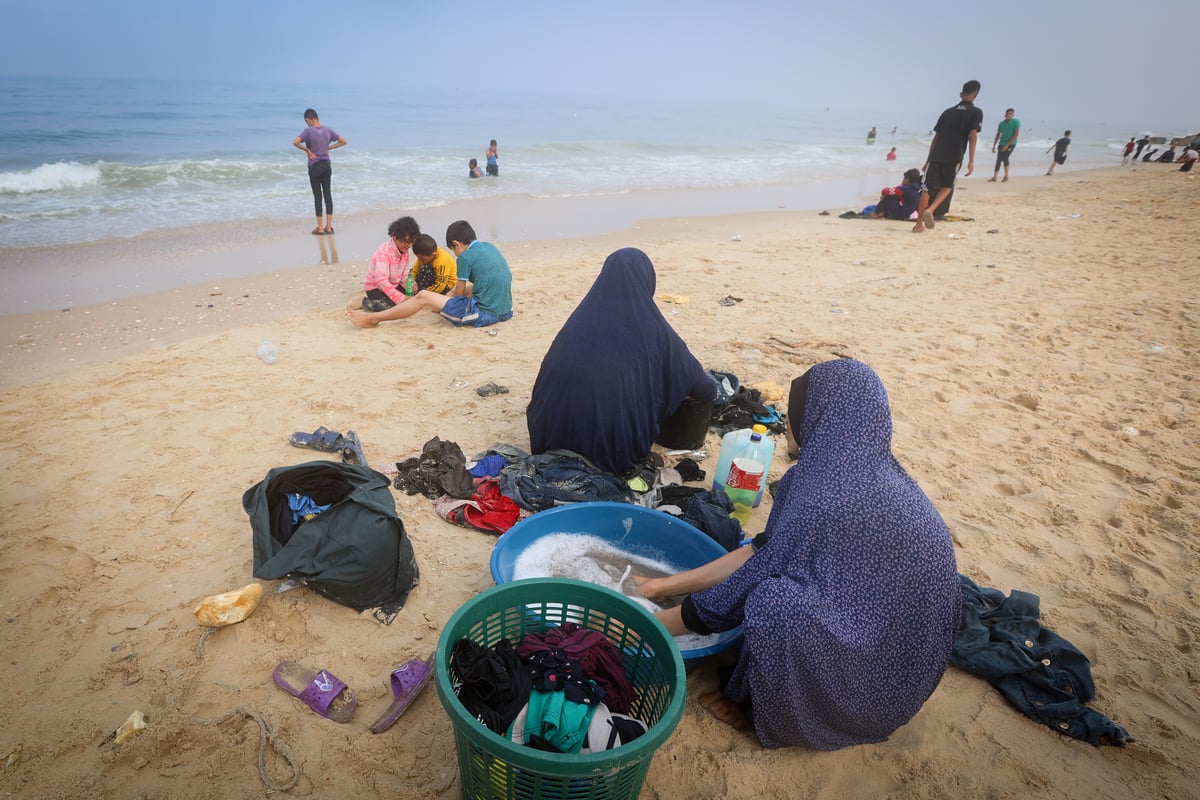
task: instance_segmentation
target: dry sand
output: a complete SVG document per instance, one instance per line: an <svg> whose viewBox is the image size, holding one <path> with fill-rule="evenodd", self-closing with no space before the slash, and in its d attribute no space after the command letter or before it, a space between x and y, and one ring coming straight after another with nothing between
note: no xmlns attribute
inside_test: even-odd
<svg viewBox="0 0 1200 800"><path fill-rule="evenodd" d="M361 261L211 284L87 308L1 318L0 456L6 476L0 495L0 681L8 695L0 739L0 796L30 798L241 798L267 795L258 771L259 726L237 709L267 721L301 766L293 796L459 797L451 724L431 688L387 734L371 735L366 728L388 702L388 671L433 649L442 625L463 602L488 586L492 536L443 523L423 497L396 496L421 568L422 582L390 628L304 590L268 594L249 620L203 637L190 612L200 598L251 582L252 550L241 495L271 468L320 456L287 445L288 433L322 426L359 431L372 464L406 458L434 435L457 442L468 455L499 442L527 445L523 411L541 355L612 249L630 244L645 249L657 267L659 292L689 298L662 310L706 366L733 371L745 382L785 383L816 361L850 355L874 366L890 392L895 418L894 451L938 506L954 534L960 570L984 585L1039 594L1046 623L1091 656L1098 696L1094 706L1131 731L1137 744L1097 750L1025 719L984 681L952 668L922 712L887 743L831 753L763 750L754 739L720 724L695 701L716 682L710 665L690 674L684 719L649 768L643 798L1179 798L1200 796L1200 647L1197 386L1200 181L1175 169L1142 169L963 184L954 212L971 218L914 237L909 225L794 212L656 221L597 238L504 245L515 275L516 317L489 330L455 330L431 314L365 331L350 327L340 312L365 272ZM325 721L273 686L270 671L283 658L330 669L358 691L361 710L344 726ZM136 708L147 714L146 729L121 746L101 742ZM268 367L253 352L264 335L280 342L282 359ZM289 765L268 750L266 774L283 783ZM512 392L482 399L472 389L493 380ZM709 434L707 468L715 464L717 437ZM785 467L779 447L773 478Z"/></svg>

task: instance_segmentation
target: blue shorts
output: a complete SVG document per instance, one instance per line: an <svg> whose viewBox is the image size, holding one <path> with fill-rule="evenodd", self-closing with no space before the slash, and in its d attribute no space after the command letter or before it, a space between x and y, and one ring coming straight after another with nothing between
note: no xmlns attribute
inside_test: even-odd
<svg viewBox="0 0 1200 800"><path fill-rule="evenodd" d="M442 317L446 319L458 327L469 325L476 327L485 327L511 319L513 314L511 310L504 314L498 316L479 308L474 297L455 296L447 299L440 313Z"/></svg>

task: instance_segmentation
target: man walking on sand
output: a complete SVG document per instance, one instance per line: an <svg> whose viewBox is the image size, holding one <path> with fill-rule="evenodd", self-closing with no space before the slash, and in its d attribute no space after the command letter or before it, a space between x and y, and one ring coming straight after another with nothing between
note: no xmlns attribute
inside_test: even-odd
<svg viewBox="0 0 1200 800"><path fill-rule="evenodd" d="M1009 175L1009 159L1019 137L1020 121L1014 117L1015 112L1013 108L1008 108L1005 113L1004 119L999 123L992 147L992 152L997 154L993 177L988 182L996 182L1002 164L1004 172L1003 182L1007 182Z"/></svg>
<svg viewBox="0 0 1200 800"><path fill-rule="evenodd" d="M971 80L964 83L958 104L945 110L939 117L924 168L925 176L917 212L917 220L912 231L919 233L934 227L933 210L938 208L951 192L965 153L969 150L966 176L973 174L977 136L982 127L983 113L973 105L981 87L979 81Z"/></svg>
<svg viewBox="0 0 1200 800"><path fill-rule="evenodd" d="M314 108L305 109L304 118L307 126L293 141L293 146L304 151L308 159L308 172L315 205L316 226L312 232L313 235L325 235L335 233L332 225L333 207L331 189L331 177L332 171L329 151L347 145L346 140L330 128L322 125ZM324 200L324 222L323 217L322 200Z"/></svg>

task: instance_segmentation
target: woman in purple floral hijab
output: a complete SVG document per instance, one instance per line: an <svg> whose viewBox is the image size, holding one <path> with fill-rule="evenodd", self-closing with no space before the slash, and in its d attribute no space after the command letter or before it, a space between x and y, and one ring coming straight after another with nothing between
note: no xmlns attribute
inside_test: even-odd
<svg viewBox="0 0 1200 800"><path fill-rule="evenodd" d="M953 646L962 603L951 536L935 507L891 454L892 421L886 392L878 376L864 363L842 359L818 364L792 383L787 419L789 451L799 459L782 478L765 531L750 544L696 570L642 583L643 594L660 597L688 594L682 605L658 613L674 634L718 632L743 625L744 639L738 661L718 693L701 699L722 720L741 728L751 724L765 747L801 745L826 750L883 740L915 715L941 680Z"/></svg>

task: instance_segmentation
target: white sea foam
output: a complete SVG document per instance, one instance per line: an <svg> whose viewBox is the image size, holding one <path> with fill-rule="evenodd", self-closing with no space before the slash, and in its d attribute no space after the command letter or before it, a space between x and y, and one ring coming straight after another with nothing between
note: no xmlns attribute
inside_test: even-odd
<svg viewBox="0 0 1200 800"><path fill-rule="evenodd" d="M31 170L0 172L0 193L13 194L23 194L58 191L99 185L101 178L101 162L90 164L83 164L76 162L58 162L41 165Z"/></svg>

